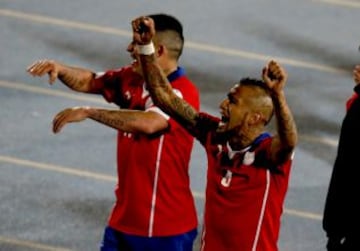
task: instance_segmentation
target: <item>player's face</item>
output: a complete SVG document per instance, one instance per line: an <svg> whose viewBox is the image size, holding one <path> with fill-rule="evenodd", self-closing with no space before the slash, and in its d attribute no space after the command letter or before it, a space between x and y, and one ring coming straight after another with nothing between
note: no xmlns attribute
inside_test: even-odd
<svg viewBox="0 0 360 251"><path fill-rule="evenodd" d="M237 131L243 128L247 124L250 114L251 114L248 103L246 101L246 96L250 94L249 91L250 91L249 87L237 84L232 88L231 88L227 96L220 104L220 112L222 117L221 124L219 131L223 132L227 132L235 130Z"/></svg>
<svg viewBox="0 0 360 251"><path fill-rule="evenodd" d="M142 75L142 71L140 62L138 54L138 48L135 42L133 41L128 45L127 50L130 54L130 55L133 60L132 64L131 64L133 71L141 75Z"/></svg>

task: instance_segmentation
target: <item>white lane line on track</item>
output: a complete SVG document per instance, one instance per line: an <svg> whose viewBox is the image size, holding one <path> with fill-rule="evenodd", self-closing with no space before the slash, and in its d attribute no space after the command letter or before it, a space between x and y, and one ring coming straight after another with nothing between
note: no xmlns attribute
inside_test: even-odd
<svg viewBox="0 0 360 251"><path fill-rule="evenodd" d="M0 15L21 19L28 21L36 22L45 24L50 25L55 25L65 27L91 31L96 32L122 36L128 37L132 37L132 33L129 31L122 30L109 27L102 26L85 23L78 22L61 19L40 15L23 12L7 9L0 9Z"/></svg>
<svg viewBox="0 0 360 251"><path fill-rule="evenodd" d="M0 236L0 243L6 243L12 245L24 247L26 247L26 250L32 249L36 250L47 251L70 251L72 250L68 249L57 247L41 244L30 241L17 239L11 238L4 236Z"/></svg>
<svg viewBox="0 0 360 251"><path fill-rule="evenodd" d="M201 51L217 53L224 55L262 61L268 61L271 59L277 60L283 64L315 70L340 74L350 74L347 70L320 64L285 58L273 56L232 49L201 43L187 41L184 45L188 48L195 49ZM60 26L97 32L128 37L132 37L132 33L128 31L109 27L101 26L85 23L76 22L39 15L16 11L8 9L0 9L0 15L10 17L21 19L29 21Z"/></svg>
<svg viewBox="0 0 360 251"><path fill-rule="evenodd" d="M34 161L26 160L12 157L8 156L4 156L0 155L0 161L3 162L14 164L27 167L50 171L78 176L88 178L99 180L102 180L112 182L116 182L116 177L109 175L83 170L77 168L61 166L57 165L42 163Z"/></svg>
<svg viewBox="0 0 360 251"><path fill-rule="evenodd" d="M307 212L296 210L285 208L284 211L285 213L293 216L297 216L297 217L310 219L320 221L322 220L322 215L312 213L308 212Z"/></svg>
<svg viewBox="0 0 360 251"><path fill-rule="evenodd" d="M43 163L27 160L6 156L0 155L0 162L18 165L23 167L27 167L31 168L57 172L82 177L113 182L116 182L116 177L113 176L87 171L74 168L55 165ZM284 212L289 215L298 217L303 218L315 220L321 220L322 216L313 213L307 212L291 209L285 209ZM194 197L198 199L204 199L204 194L200 192L193 191Z"/></svg>
<svg viewBox="0 0 360 251"><path fill-rule="evenodd" d="M50 171L67 174L94 179L98 180L102 180L112 182L116 182L117 180L115 176L108 175L94 172L92 172L71 167L67 167L56 165L48 164L32 161L16 158L8 156L1 156L0 154L0 162L4 162L32 168L40 169ZM204 194L199 192L194 191L193 193L195 197L200 199L204 199Z"/></svg>
<svg viewBox="0 0 360 251"><path fill-rule="evenodd" d="M56 90L52 90L47 88L32 86L28 84L13 82L6 81L0 80L0 87L2 87L24 91L53 96L70 99L74 100L85 101L101 104L109 105L104 99L87 94L86 93L84 97L83 94L79 93L72 93L65 91Z"/></svg>
<svg viewBox="0 0 360 251"><path fill-rule="evenodd" d="M188 47L190 48L208 52L211 52L225 55L230 56L243 58L261 61L275 60L285 65L288 65L298 67L327 72L345 75L348 75L349 73L347 70L319 64L308 62L273 56L260 54L239 50L232 49L199 43L187 42Z"/></svg>
<svg viewBox="0 0 360 251"><path fill-rule="evenodd" d="M360 3L359 1L355 1L339 0L315 0L313 1L320 2L321 2L329 4L344 6L354 8L360 8Z"/></svg>
<svg viewBox="0 0 360 251"><path fill-rule="evenodd" d="M336 148L337 148L338 144L338 140L336 139L332 139L322 136L317 136L317 137L306 135L300 135L301 141L306 140L304 141L319 143L330 146Z"/></svg>

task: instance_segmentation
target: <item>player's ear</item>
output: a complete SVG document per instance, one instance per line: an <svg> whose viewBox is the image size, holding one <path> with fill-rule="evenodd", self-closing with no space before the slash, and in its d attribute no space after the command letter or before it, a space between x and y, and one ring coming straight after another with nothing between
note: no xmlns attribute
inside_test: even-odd
<svg viewBox="0 0 360 251"><path fill-rule="evenodd" d="M166 47L164 45L160 44L159 44L156 49L157 56L160 57L166 52Z"/></svg>
<svg viewBox="0 0 360 251"><path fill-rule="evenodd" d="M257 124L262 121L262 115L260 113L256 112L255 112L251 114L249 121L250 124L253 125Z"/></svg>

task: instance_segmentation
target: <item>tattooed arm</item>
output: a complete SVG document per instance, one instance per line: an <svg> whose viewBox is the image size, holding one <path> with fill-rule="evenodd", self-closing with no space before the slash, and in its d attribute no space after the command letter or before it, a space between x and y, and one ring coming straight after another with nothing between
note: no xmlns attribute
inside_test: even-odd
<svg viewBox="0 0 360 251"><path fill-rule="evenodd" d="M167 120L157 112L151 111L125 110L127 109L115 110L86 107L75 107L65 109L56 115L53 120L53 132L58 134L67 123L80 122L88 118L113 128L131 133L139 133L152 134L168 128L168 124Z"/></svg>
<svg viewBox="0 0 360 251"><path fill-rule="evenodd" d="M290 158L297 143L297 132L296 125L289 107L286 101L285 95L283 89L287 80L287 75L285 71L278 63L274 61L270 61L267 66L263 70L263 79L270 91L274 107L274 112L276 117L277 129L277 134L273 141L271 150L272 158L275 163L281 163L286 160Z"/></svg>
<svg viewBox="0 0 360 251"><path fill-rule="evenodd" d="M159 65L155 53L148 55L141 55L141 50L139 56L146 84L155 105L162 109L162 110L173 118L189 131L190 133L194 134L195 127L199 116L197 110L184 100L176 95L173 91L171 86L161 67ZM133 41L140 45L147 45L151 44L152 39L155 34L155 30L153 20L147 17L141 17L132 21L133 31ZM139 28L141 24L147 26L146 31L140 33Z"/></svg>
<svg viewBox="0 0 360 251"><path fill-rule="evenodd" d="M45 60L37 60L27 68L27 72L33 76L38 76L40 77L46 74L50 75L49 76L49 84L53 84L57 78L58 79L67 86L73 90L80 92L89 93L99 94L99 87L95 87L94 82L95 73L89 70L76 67L68 66L53 60Z"/></svg>

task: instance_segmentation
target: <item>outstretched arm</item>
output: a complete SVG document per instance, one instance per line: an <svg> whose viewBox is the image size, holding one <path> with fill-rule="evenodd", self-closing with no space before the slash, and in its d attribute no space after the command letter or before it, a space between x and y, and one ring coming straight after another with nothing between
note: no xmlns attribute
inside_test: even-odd
<svg viewBox="0 0 360 251"><path fill-rule="evenodd" d="M36 76L40 77L46 74L50 75L49 76L49 84L52 84L58 79L67 86L73 90L80 92L89 93L99 94L99 87L95 86L93 81L95 76L95 73L89 70L76 67L69 66L53 60L44 59L36 61L29 66L28 65L27 72L35 77Z"/></svg>
<svg viewBox="0 0 360 251"><path fill-rule="evenodd" d="M274 139L272 145L271 150L272 158L275 163L281 163L290 158L297 143L297 132L296 125L289 107L286 101L286 98L283 89L286 83L287 79L287 74L283 68L275 61L270 61L266 67L264 67L262 75L264 81L268 87L270 91L274 106L274 110L276 118L277 126L277 134Z"/></svg>
<svg viewBox="0 0 360 251"><path fill-rule="evenodd" d="M58 134L67 123L80 122L88 118L110 127L130 133L137 133L152 134L164 130L168 127L168 122L163 116L156 112L152 111L148 111L128 110L124 109L118 110L111 110L98 108L86 107L75 107L69 108L63 110L56 115L53 120L53 132Z"/></svg>
<svg viewBox="0 0 360 251"><path fill-rule="evenodd" d="M179 97L173 92L172 88L165 75L158 63L153 48L152 39L155 34L155 29L153 19L146 17L141 17L132 21L133 35L133 39L138 45L138 50L144 77L149 91L155 104L165 112L176 120L191 133L193 133L197 122L198 114L197 110L184 100Z"/></svg>

